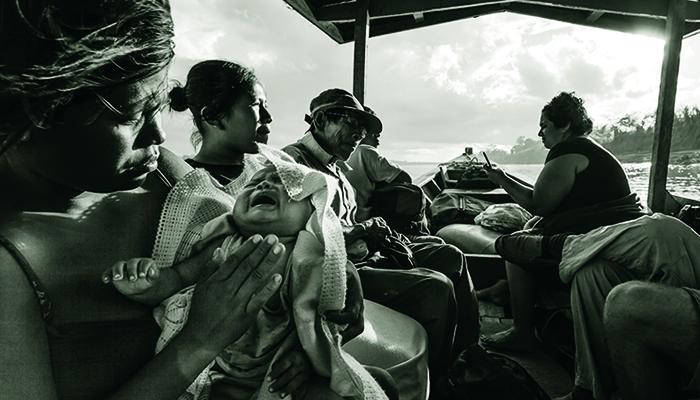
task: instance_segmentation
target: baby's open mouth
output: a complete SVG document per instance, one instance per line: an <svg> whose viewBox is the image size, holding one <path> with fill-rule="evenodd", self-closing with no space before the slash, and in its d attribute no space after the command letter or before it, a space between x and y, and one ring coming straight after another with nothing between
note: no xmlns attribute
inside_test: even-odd
<svg viewBox="0 0 700 400"><path fill-rule="evenodd" d="M260 205L276 205L277 203L276 199L268 193L263 192L254 194L249 205L253 207Z"/></svg>

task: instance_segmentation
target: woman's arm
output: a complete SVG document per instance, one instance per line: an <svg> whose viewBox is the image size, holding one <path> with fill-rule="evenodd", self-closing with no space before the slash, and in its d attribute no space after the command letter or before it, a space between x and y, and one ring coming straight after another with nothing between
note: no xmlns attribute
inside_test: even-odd
<svg viewBox="0 0 700 400"><path fill-rule="evenodd" d="M412 183L412 179L410 175L405 171L401 170L397 176L390 182L393 183Z"/></svg>
<svg viewBox="0 0 700 400"><path fill-rule="evenodd" d="M224 261L220 252L215 252L214 257L217 266L213 273L198 282L193 295L188 321L181 332L158 354L113 396L110 400L141 398L148 392L148 399L173 399L182 394L191 383L225 346L235 341L248 330L258 312L271 296L278 290L281 283L281 275L271 273L277 270L285 252L284 248L273 235L264 239L259 235L255 235L246 241Z"/></svg>
<svg viewBox="0 0 700 400"><path fill-rule="evenodd" d="M0 369L0 385L4 397L10 399L26 399L49 400L57 399L56 389L53 380L50 357L45 328L36 294L18 264L5 248L0 245L0 348L2 352L1 360L4 367Z"/></svg>
<svg viewBox="0 0 700 400"><path fill-rule="evenodd" d="M226 237L222 236L208 242L206 246L193 255L173 266L173 270L176 271L184 287L185 286L191 286L201 279L202 276L207 276L213 272L214 265L210 261L215 250L222 245Z"/></svg>
<svg viewBox="0 0 700 400"><path fill-rule="evenodd" d="M127 399L142 398L171 400L179 396L226 345L238 339L250 326L255 316L264 304L279 288L282 276L273 273L285 252L275 237L268 237L264 242L259 235L254 235L224 261L219 257L215 271L198 283L193 296L188 322L180 333L144 367L134 373L132 378L111 395L108 399ZM0 249L0 281L3 285L0 295L0 345L2 345L3 363L21 367L0 369L0 384L7 398L29 398L39 400L52 400L58 398L52 376L51 364L44 324L35 294L15 261L4 249Z"/></svg>
<svg viewBox="0 0 700 400"><path fill-rule="evenodd" d="M588 160L585 156L578 154L566 154L553 159L545 164L533 188L528 187L515 180L503 171L496 167L492 168L484 167L491 180L502 187L513 199L518 204L533 214L540 216L546 216L552 213L569 193L574 185L576 174L588 167Z"/></svg>

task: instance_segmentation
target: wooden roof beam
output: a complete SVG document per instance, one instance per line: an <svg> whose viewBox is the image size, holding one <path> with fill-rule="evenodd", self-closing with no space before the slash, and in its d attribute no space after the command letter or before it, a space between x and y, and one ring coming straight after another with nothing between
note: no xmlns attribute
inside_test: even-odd
<svg viewBox="0 0 700 400"><path fill-rule="evenodd" d="M591 12L586 19L587 22L592 23L596 22L599 18L605 14L605 12L601 11L593 11L595 12Z"/></svg>
<svg viewBox="0 0 700 400"><path fill-rule="evenodd" d="M667 15L667 2L660 0L565 0L435 0L428 2L421 0L382 0L370 2L369 15L374 18L397 16L422 12L426 14L430 12L498 4L518 3L583 10L587 11L652 17L653 18L665 19ZM315 16L318 21L333 22L348 22L354 20L356 7L355 1L321 6L315 11ZM687 3L686 21L700 22L700 3L693 1Z"/></svg>
<svg viewBox="0 0 700 400"><path fill-rule="evenodd" d="M663 212L666 208L667 194L666 185L671 146L673 125L675 116L675 104L683 34L685 15L688 3L684 0L668 0L668 15L665 32L666 40L663 60L653 143L652 149L648 203L650 209L655 212Z"/></svg>
<svg viewBox="0 0 700 400"><path fill-rule="evenodd" d="M616 0L612 1L608 0L519 0L519 2L541 5L545 5L575 9L587 10L592 12L597 11L601 11L605 13L611 13L627 15L644 16L663 19L667 18L668 5L668 1L652 0ZM686 21L700 21L700 4L685 0L687 4Z"/></svg>
<svg viewBox="0 0 700 400"><path fill-rule="evenodd" d="M305 0L284 0L289 6L306 19L335 41L339 43L343 43L344 39L338 28L332 23L320 21L315 18L315 9Z"/></svg>
<svg viewBox="0 0 700 400"><path fill-rule="evenodd" d="M354 25L354 48L353 71L353 93L360 103L365 103L366 76L366 62L367 44L369 36L369 15L368 11L370 0L359 0L354 3L356 8L356 19Z"/></svg>
<svg viewBox="0 0 700 400"><path fill-rule="evenodd" d="M665 23L663 19L650 18L640 19L640 17L635 17L616 14L609 14L605 13L601 15L594 21L590 21L590 13L585 10L570 9L566 8L550 7L535 4L523 3L517 3L510 6L509 11L520 14L560 21L580 25L613 30L624 32L630 32L634 29L658 36L662 36L665 29Z"/></svg>
<svg viewBox="0 0 700 400"><path fill-rule="evenodd" d="M374 37L464 19L502 12L509 12L581 25L629 33L634 32L642 34L649 34L662 37L665 29L665 20L653 18L645 18L616 14L603 14L594 22L589 21L590 13L586 11L519 3L506 3L486 6L462 8L454 10L440 11L424 14L423 19L419 20L413 15L405 15L393 17L379 18L371 20L369 36ZM339 43L352 42L354 34L354 21L333 24L338 30L342 39ZM694 22L685 22L685 33L700 31L700 23Z"/></svg>
<svg viewBox="0 0 700 400"><path fill-rule="evenodd" d="M404 31L421 27L425 27L468 18L473 18L494 13L506 11L508 5L499 5L495 5L465 8L454 10L435 12L424 14L423 19L419 21L414 15L406 15L377 19L373 19L370 27L369 36L374 37ZM340 32L346 42L352 40L353 36L354 22L336 24Z"/></svg>
<svg viewBox="0 0 700 400"><path fill-rule="evenodd" d="M370 16L374 18L407 15L413 15L419 13L425 14L430 12L447 10L486 5L508 3L512 0L433 0L429 2L422 0L378 0L370 2L369 11ZM355 16L356 6L354 2L350 3L343 3L319 7L316 11L315 16L319 21L336 22L348 22L354 20Z"/></svg>

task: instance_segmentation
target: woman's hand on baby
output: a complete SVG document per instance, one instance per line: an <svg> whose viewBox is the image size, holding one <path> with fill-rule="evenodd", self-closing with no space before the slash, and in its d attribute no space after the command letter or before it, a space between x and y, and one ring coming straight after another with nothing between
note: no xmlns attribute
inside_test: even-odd
<svg viewBox="0 0 700 400"><path fill-rule="evenodd" d="M160 271L157 267L154 260L149 258L135 258L124 261L118 261L110 268L102 274L102 281L105 283L112 283L119 292L128 297L138 296L146 292L153 287L154 283L160 277Z"/></svg>
<svg viewBox="0 0 700 400"><path fill-rule="evenodd" d="M266 302L280 287L282 279L281 275L273 272L278 271L286 250L274 235L269 235L264 239L259 235L253 235L229 255L225 257L221 249L216 249L211 260L215 265L212 273L201 278L194 290L188 321L180 334L214 355L219 353L223 348L239 339L250 327L255 317Z"/></svg>
<svg viewBox="0 0 700 400"><path fill-rule="evenodd" d="M302 349L298 348L289 351L273 362L267 379L271 382L269 388L270 392L278 392L282 398L291 393L295 398L303 398L305 393L303 393L305 387L304 383L308 381L311 375L312 370L310 360Z"/></svg>

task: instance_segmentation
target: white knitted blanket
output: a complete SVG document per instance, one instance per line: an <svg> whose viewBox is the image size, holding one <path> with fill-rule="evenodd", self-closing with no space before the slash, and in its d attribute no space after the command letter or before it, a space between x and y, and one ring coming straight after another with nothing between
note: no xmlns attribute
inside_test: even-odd
<svg viewBox="0 0 700 400"><path fill-rule="evenodd" d="M345 267L347 258L340 222L330 206L338 183L331 177L296 163L283 152L261 145L261 155L247 156L243 174L222 189L202 170L196 170L188 174L176 185L168 196L162 213L153 253L153 257L161 268L166 268L188 256L194 244L200 240L202 228L205 223L231 210L234 198L253 175L269 161L274 165L290 197L296 201L310 197L315 210L305 228L323 247L323 270L317 310L311 310L316 317L315 323L307 327L296 326L301 343L324 347L317 354L305 344L306 349L317 373L330 377L331 389L342 396L355 399L385 399L386 396L377 383L358 362L341 348L339 327L321 317L325 311L342 309L345 303L346 281ZM156 351L160 351L186 322L192 291L191 287L167 300L153 312L164 329L159 339ZM180 399L196 399L207 398L210 381L207 367ZM257 399L276 399L277 395L260 390ZM321 336L309 330L314 327L320 328ZM307 313L308 309L295 312ZM317 357L322 353L329 357Z"/></svg>

